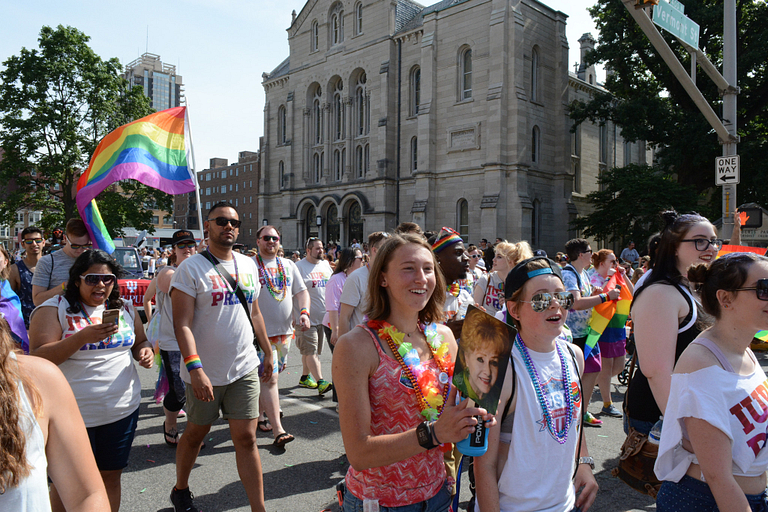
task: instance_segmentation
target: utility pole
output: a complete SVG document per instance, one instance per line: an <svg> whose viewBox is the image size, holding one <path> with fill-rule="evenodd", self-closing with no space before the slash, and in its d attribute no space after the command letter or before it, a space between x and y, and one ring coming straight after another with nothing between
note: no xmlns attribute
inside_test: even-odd
<svg viewBox="0 0 768 512"><path fill-rule="evenodd" d="M723 58L723 76L730 85L723 93L723 105L722 116L724 125L733 138L723 144L723 156L725 157L737 155L738 136L737 131L737 95L739 91L737 84L737 47L736 0L724 0ZM730 240L734 224L734 215L737 207L736 184L729 184L722 187L722 238Z"/></svg>

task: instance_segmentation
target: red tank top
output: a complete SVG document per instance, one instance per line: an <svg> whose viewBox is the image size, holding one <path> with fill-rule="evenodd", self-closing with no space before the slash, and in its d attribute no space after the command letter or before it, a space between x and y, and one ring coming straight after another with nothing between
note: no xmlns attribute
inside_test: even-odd
<svg viewBox="0 0 768 512"><path fill-rule="evenodd" d="M386 466L357 471L350 466L346 476L346 487L352 494L360 499L378 499L381 507L396 507L418 503L434 497L445 482L446 478L442 451L433 449ZM402 369L399 363L384 352L377 335L366 327L377 350L380 362L378 367L368 382L371 411L371 431L373 435L383 435L400 433L417 427L423 420L415 393L408 378L402 374ZM427 368L437 376L440 372L433 358L426 363Z"/></svg>

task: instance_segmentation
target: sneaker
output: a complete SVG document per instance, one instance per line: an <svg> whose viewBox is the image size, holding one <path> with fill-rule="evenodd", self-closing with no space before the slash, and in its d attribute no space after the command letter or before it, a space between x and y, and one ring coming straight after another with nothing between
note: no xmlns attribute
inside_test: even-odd
<svg viewBox="0 0 768 512"><path fill-rule="evenodd" d="M322 395L329 391L333 389L333 383L329 382L322 379L316 384L317 390L318 388L319 395Z"/></svg>
<svg viewBox="0 0 768 512"><path fill-rule="evenodd" d="M597 427L601 427L602 423L602 420L596 418L588 411L584 413L583 420L584 425L588 426Z"/></svg>
<svg viewBox="0 0 768 512"><path fill-rule="evenodd" d="M311 375L307 375L305 378L301 378L299 382L299 386L305 388L311 389L315 389L318 388L318 384Z"/></svg>
<svg viewBox="0 0 768 512"><path fill-rule="evenodd" d="M188 488L179 490L174 486L169 499L174 507L175 512L203 512L195 506L193 501L194 497Z"/></svg>
<svg viewBox="0 0 768 512"><path fill-rule="evenodd" d="M614 404L612 404L608 407L602 407L601 412L602 414L610 416L616 418L620 418L624 417L620 410L616 408Z"/></svg>

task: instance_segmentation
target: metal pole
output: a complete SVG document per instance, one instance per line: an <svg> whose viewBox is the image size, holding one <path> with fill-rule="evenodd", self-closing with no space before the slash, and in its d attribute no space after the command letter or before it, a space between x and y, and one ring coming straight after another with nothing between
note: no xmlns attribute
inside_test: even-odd
<svg viewBox="0 0 768 512"><path fill-rule="evenodd" d="M724 0L723 61L723 74L730 87L723 93L723 124L732 136L737 137L737 59L736 0ZM736 185L723 185L722 210L723 216L722 238L727 239L731 237L734 224L734 215L737 203ZM723 143L723 156L737 156L737 139L730 139L734 142Z"/></svg>

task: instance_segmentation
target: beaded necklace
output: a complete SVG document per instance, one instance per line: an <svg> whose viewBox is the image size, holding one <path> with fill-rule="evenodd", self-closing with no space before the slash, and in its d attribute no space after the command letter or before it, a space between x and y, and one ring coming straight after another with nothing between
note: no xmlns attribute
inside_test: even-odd
<svg viewBox="0 0 768 512"><path fill-rule="evenodd" d="M561 445L567 442L569 428L572 424L574 408L573 401L570 390L570 383L567 362L563 354L561 347L556 342L556 350L560 360L561 364L563 383L563 388L567 409L567 413L563 429L557 432L552 415L552 411L553 407L550 402L549 397L542 390L542 384L535 366L531 359L527 347L518 333L515 340L518 345L524 361L526 368L533 383L534 389L548 429L553 438Z"/></svg>
<svg viewBox="0 0 768 512"><path fill-rule="evenodd" d="M287 287L286 285L287 281L284 267L279 257L275 257L278 271L277 276L273 277L265 266L260 254L257 253L257 263L260 274L263 275L270 295L278 302L282 302L286 298Z"/></svg>
<svg viewBox="0 0 768 512"><path fill-rule="evenodd" d="M233 291L238 287L239 273L237 263L237 258L233 257L235 272L234 281L235 279L235 288L231 291ZM219 269L217 264L212 264L217 273L222 279L223 281L227 283L227 287L229 288L229 284L227 279L222 275ZM213 256L208 249L207 251L210 257L213 258ZM212 263L214 260L209 259Z"/></svg>
<svg viewBox="0 0 768 512"><path fill-rule="evenodd" d="M384 321L375 320L368 323L369 327L377 331L380 338L386 341L392 352L402 369L403 374L409 379L416 394L419 407L423 416L430 421L436 420L442 412L445 404L450 386L450 380L453 373L454 363L450 360L449 345L437 331L437 327L434 323L424 327L424 333L427 340L427 345L440 372L436 380L433 372L427 370L426 365L420 361L417 350L409 343L404 341L404 333L399 332L395 327ZM442 384L442 391L438 385Z"/></svg>

